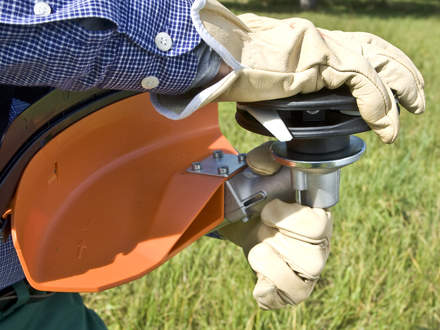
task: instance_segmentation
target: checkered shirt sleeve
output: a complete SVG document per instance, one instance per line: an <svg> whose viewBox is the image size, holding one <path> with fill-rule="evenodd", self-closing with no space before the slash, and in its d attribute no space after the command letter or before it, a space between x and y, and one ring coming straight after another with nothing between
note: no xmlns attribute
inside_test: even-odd
<svg viewBox="0 0 440 330"><path fill-rule="evenodd" d="M120 1L98 0L44 0L50 7L50 14L43 17L34 14L35 0L0 0L0 84L9 84L25 86L48 86L72 90L82 90L94 87L107 89L144 90L141 84L142 79L151 76L158 78L160 85L148 91L161 94L181 94L189 88L197 72L198 60L192 51L201 40L192 23L190 16L191 0L140 0ZM166 32L172 39L172 48L166 51L159 49L154 40L159 32ZM105 21L107 28L97 30L85 28L80 22L88 19Z"/></svg>
<svg viewBox="0 0 440 330"><path fill-rule="evenodd" d="M22 269L16 252L13 245L11 235L6 242L0 241L0 290L21 280L25 278L24 274Z"/></svg>

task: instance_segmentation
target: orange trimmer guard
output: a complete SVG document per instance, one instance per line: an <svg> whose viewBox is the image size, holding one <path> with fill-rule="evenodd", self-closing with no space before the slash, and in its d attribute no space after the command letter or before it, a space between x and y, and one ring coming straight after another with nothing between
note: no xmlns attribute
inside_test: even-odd
<svg viewBox="0 0 440 330"><path fill-rule="evenodd" d="M217 148L232 154L236 152L219 130L217 104L209 105L188 118L180 121L172 121L158 115L151 105L148 94L139 94L105 107L87 116L64 130L51 140L34 156L25 169L17 189L13 208L12 229L13 241L26 276L31 285L40 291L89 292L104 290L138 278L154 269L201 236L214 228L223 221L223 182L225 178L186 173L192 161L203 159Z"/></svg>

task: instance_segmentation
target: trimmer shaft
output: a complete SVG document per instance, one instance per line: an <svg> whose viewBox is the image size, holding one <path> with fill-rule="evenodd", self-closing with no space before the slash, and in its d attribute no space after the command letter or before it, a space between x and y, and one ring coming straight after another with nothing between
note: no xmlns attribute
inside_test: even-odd
<svg viewBox="0 0 440 330"><path fill-rule="evenodd" d="M299 143L303 152L297 150L295 142L276 142L272 144L272 154L275 160L284 166L291 168L291 182L295 195L294 199L297 203L314 207L327 208L336 204L339 200L340 167L341 168L358 160L365 150L365 144L363 140L354 136L350 136L344 148L327 153L305 153L308 151L320 150L312 148L317 144L311 142L308 150L304 142ZM330 141L322 141L325 144Z"/></svg>

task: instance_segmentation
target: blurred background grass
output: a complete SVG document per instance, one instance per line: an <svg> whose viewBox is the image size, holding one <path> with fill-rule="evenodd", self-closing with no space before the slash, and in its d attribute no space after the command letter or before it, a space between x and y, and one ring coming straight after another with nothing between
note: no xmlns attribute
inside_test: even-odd
<svg viewBox="0 0 440 330"><path fill-rule="evenodd" d="M300 12L298 5L289 0L248 1L222 2L236 13L249 12L276 17L300 16L311 20L320 27L350 31L367 31L383 37L402 49L413 59L425 78L427 105L427 114L417 117L402 111L400 136L394 145L382 145L372 132L360 135L367 142L368 150L360 161L342 171L341 202L333 208L334 226L331 256L320 281L310 299L297 307L271 312L260 311L252 299L254 278L240 249L229 243L204 237L170 261L140 280L101 293L84 295L87 305L96 310L111 329L320 329L324 328L407 329L440 329L440 323L440 127L440 98L439 94L440 58L440 4L438 0L395 1L329 0L320 2L316 12ZM220 115L222 130L235 147L244 153L262 142L263 138L239 128L234 119L234 103L220 104Z"/></svg>

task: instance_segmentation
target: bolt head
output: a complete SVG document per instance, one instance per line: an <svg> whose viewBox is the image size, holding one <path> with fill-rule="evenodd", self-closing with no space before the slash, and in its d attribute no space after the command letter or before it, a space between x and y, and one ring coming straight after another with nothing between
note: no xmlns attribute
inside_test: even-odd
<svg viewBox="0 0 440 330"><path fill-rule="evenodd" d="M237 158L240 163L245 161L246 159L246 154L242 153L240 154L239 155L238 153Z"/></svg>
<svg viewBox="0 0 440 330"><path fill-rule="evenodd" d="M221 150L215 150L213 153L213 158L218 159L222 158L223 156L223 151Z"/></svg>
<svg viewBox="0 0 440 330"><path fill-rule="evenodd" d="M192 165L192 170L195 171L200 171L201 169L201 163L199 162L193 162Z"/></svg>
<svg viewBox="0 0 440 330"><path fill-rule="evenodd" d="M218 174L223 175L228 175L229 173L229 168L226 166L221 166L223 167L219 167L218 170Z"/></svg>

